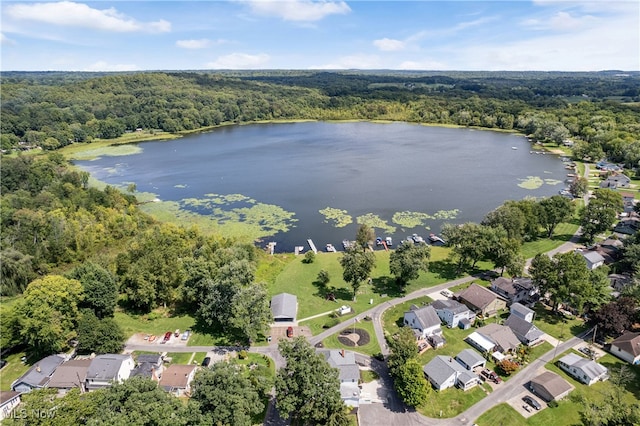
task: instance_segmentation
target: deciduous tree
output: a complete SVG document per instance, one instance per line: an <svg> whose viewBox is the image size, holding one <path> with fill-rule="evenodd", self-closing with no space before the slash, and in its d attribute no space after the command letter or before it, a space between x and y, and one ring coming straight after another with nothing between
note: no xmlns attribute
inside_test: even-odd
<svg viewBox="0 0 640 426"><path fill-rule="evenodd" d="M574 209L574 205L568 198L558 195L554 195L554 196L541 200L538 205L539 217L540 224L544 227L547 233L547 238L551 238L557 225L568 219L573 213Z"/></svg>
<svg viewBox="0 0 640 426"><path fill-rule="evenodd" d="M399 368L394 379L394 386L404 403L411 407L418 407L426 402L430 392L430 384L426 379L421 365L414 357Z"/></svg>
<svg viewBox="0 0 640 426"><path fill-rule="evenodd" d="M428 261L430 257L430 247L425 244L415 244L408 241L403 241L390 255L389 260L390 272L394 275L399 286L403 289L410 280L417 279L421 271L427 272L428 268Z"/></svg>
<svg viewBox="0 0 640 426"><path fill-rule="evenodd" d="M87 262L73 269L66 277L76 279L82 284L85 297L80 307L86 307L92 309L97 317L101 318L113 316L116 305L118 294L116 280L110 272L101 266L91 262Z"/></svg>
<svg viewBox="0 0 640 426"><path fill-rule="evenodd" d="M376 259L374 253L368 250L364 251L359 248L348 248L343 254L340 260L340 263L343 269L343 280L351 284L353 289L354 299L355 300L362 281L368 278L375 264Z"/></svg>

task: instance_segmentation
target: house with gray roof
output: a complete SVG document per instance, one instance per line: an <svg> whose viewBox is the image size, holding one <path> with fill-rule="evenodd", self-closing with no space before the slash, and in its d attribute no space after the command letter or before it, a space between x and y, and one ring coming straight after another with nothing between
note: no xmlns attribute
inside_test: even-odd
<svg viewBox="0 0 640 426"><path fill-rule="evenodd" d="M339 373L340 387L341 396L345 404L352 407L359 407L360 393L359 383L360 377L360 371L355 359L355 354L349 351L334 349L320 349L316 351L323 356L330 366L337 369Z"/></svg>
<svg viewBox="0 0 640 426"><path fill-rule="evenodd" d="M476 351L472 349L464 349L456 356L456 360L468 370L473 370L476 368L484 368L486 365L486 360L481 354Z"/></svg>
<svg viewBox="0 0 640 426"><path fill-rule="evenodd" d="M490 323L476 330L476 333L484 337L495 344L495 350L501 353L513 352L519 346L521 342L512 330L507 326L494 323Z"/></svg>
<svg viewBox="0 0 640 426"><path fill-rule="evenodd" d="M440 320L446 324L450 328L458 327L461 321L465 324L471 324L475 319L475 313L470 310L467 306L457 301L449 299L437 300L430 304L435 310Z"/></svg>
<svg viewBox="0 0 640 426"><path fill-rule="evenodd" d="M275 322L295 322L296 318L298 305L296 296L288 293L281 293L272 297L270 306L273 316Z"/></svg>
<svg viewBox="0 0 640 426"><path fill-rule="evenodd" d="M587 251L585 252L581 252L581 254L585 260L588 269L593 270L605 264L605 258L601 254L596 251Z"/></svg>
<svg viewBox="0 0 640 426"><path fill-rule="evenodd" d="M459 301L463 303L478 315L482 315L484 317L490 317L495 315L502 309L506 308L506 300L490 290L473 282L467 289L466 289L457 294L456 296Z"/></svg>
<svg viewBox="0 0 640 426"><path fill-rule="evenodd" d="M574 389L568 382L558 375L550 371L546 371L530 381L529 388L534 394L539 396L547 402L560 400L569 394Z"/></svg>
<svg viewBox="0 0 640 426"><path fill-rule="evenodd" d="M92 361L87 371L85 387L88 391L109 387L114 383L123 381L130 377L131 370L134 368L134 362L131 355L106 354L96 356Z"/></svg>
<svg viewBox="0 0 640 426"><path fill-rule="evenodd" d="M623 188L627 188L630 186L631 180L629 177L622 173L616 173L610 175L599 184L600 188L607 188L612 189Z"/></svg>
<svg viewBox="0 0 640 426"><path fill-rule="evenodd" d="M36 362L28 371L13 382L11 386L11 390L23 393L31 392L34 389L46 388L55 370L66 360L62 355L50 355Z"/></svg>
<svg viewBox="0 0 640 426"><path fill-rule="evenodd" d="M577 380L589 386L599 381L605 381L608 377L608 369L594 361L580 356L574 353L570 353L558 360L558 365L562 370L566 372Z"/></svg>
<svg viewBox="0 0 640 426"><path fill-rule="evenodd" d="M470 389L480 383L479 377L470 371L460 363L449 356L444 356L440 355L435 357L427 364L423 366L423 371L426 377L436 390L441 390L456 386L464 390Z"/></svg>
<svg viewBox="0 0 640 426"><path fill-rule="evenodd" d="M417 331L417 337L423 339L433 335L442 335L441 325L441 321L435 309L430 305L424 306L419 308L413 304L408 312L404 312L404 324L412 329Z"/></svg>
<svg viewBox="0 0 640 426"><path fill-rule="evenodd" d="M491 290L500 296L507 300L508 304L519 302L527 301L532 298L538 293L538 289L533 284L531 278L522 278L524 277L514 278L498 277L491 282Z"/></svg>
<svg viewBox="0 0 640 426"><path fill-rule="evenodd" d="M528 346L532 346L542 342L545 333L540 330L532 323L527 321L516 315L511 314L505 322L504 325L510 328L522 344Z"/></svg>
<svg viewBox="0 0 640 426"><path fill-rule="evenodd" d="M528 322L533 322L535 315L535 311L519 303L513 303L510 308L510 314L518 317Z"/></svg>
<svg viewBox="0 0 640 426"><path fill-rule="evenodd" d="M162 355L158 354L142 354L137 357L136 363L136 367L131 370L130 377L142 377L149 378L157 382L162 376L162 372L164 368Z"/></svg>
<svg viewBox="0 0 640 426"><path fill-rule="evenodd" d="M48 388L54 388L58 389L58 393L62 395L66 394L70 389L78 388L83 392L85 389L85 381L87 372L92 360L90 359L77 359L75 360L69 360L60 365L53 374L48 384Z"/></svg>

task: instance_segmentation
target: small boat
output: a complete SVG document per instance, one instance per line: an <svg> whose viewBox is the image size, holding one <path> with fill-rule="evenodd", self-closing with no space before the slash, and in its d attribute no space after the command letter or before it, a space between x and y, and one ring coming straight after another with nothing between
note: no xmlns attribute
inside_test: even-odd
<svg viewBox="0 0 640 426"><path fill-rule="evenodd" d="M385 240L387 247L392 246L392 238L390 237L386 237Z"/></svg>
<svg viewBox="0 0 640 426"><path fill-rule="evenodd" d="M513 150L517 150L518 148L514 146L512 146L512 147Z"/></svg>
<svg viewBox="0 0 640 426"><path fill-rule="evenodd" d="M381 237L377 237L376 240L376 245L380 246L381 245L383 244L383 241Z"/></svg>
<svg viewBox="0 0 640 426"><path fill-rule="evenodd" d="M343 247L345 250L351 248L353 244L352 243L351 241L347 240L343 240L342 243Z"/></svg>
<svg viewBox="0 0 640 426"><path fill-rule="evenodd" d="M429 235L429 239L432 244L440 245L444 245L447 243L440 237L432 233L432 234Z"/></svg>
<svg viewBox="0 0 640 426"><path fill-rule="evenodd" d="M411 238L416 243L423 243L425 242L424 238L414 233Z"/></svg>
<svg viewBox="0 0 640 426"><path fill-rule="evenodd" d="M335 252L337 251L333 245L329 243L327 243L326 246L326 251L329 252Z"/></svg>

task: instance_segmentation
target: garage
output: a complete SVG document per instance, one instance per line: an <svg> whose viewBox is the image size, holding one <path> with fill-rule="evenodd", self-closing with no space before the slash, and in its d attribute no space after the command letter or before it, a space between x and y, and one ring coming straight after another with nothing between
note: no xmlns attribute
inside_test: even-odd
<svg viewBox="0 0 640 426"><path fill-rule="evenodd" d="M272 297L270 306L273 316L275 322L295 322L297 313L297 296L287 293L281 293Z"/></svg>

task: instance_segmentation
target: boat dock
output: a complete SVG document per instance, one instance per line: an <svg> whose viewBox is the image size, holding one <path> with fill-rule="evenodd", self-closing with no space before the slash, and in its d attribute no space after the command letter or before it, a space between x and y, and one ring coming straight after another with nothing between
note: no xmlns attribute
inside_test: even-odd
<svg viewBox="0 0 640 426"><path fill-rule="evenodd" d="M318 251L315 245L311 239L307 239L307 241L312 251L316 254L318 253Z"/></svg>

